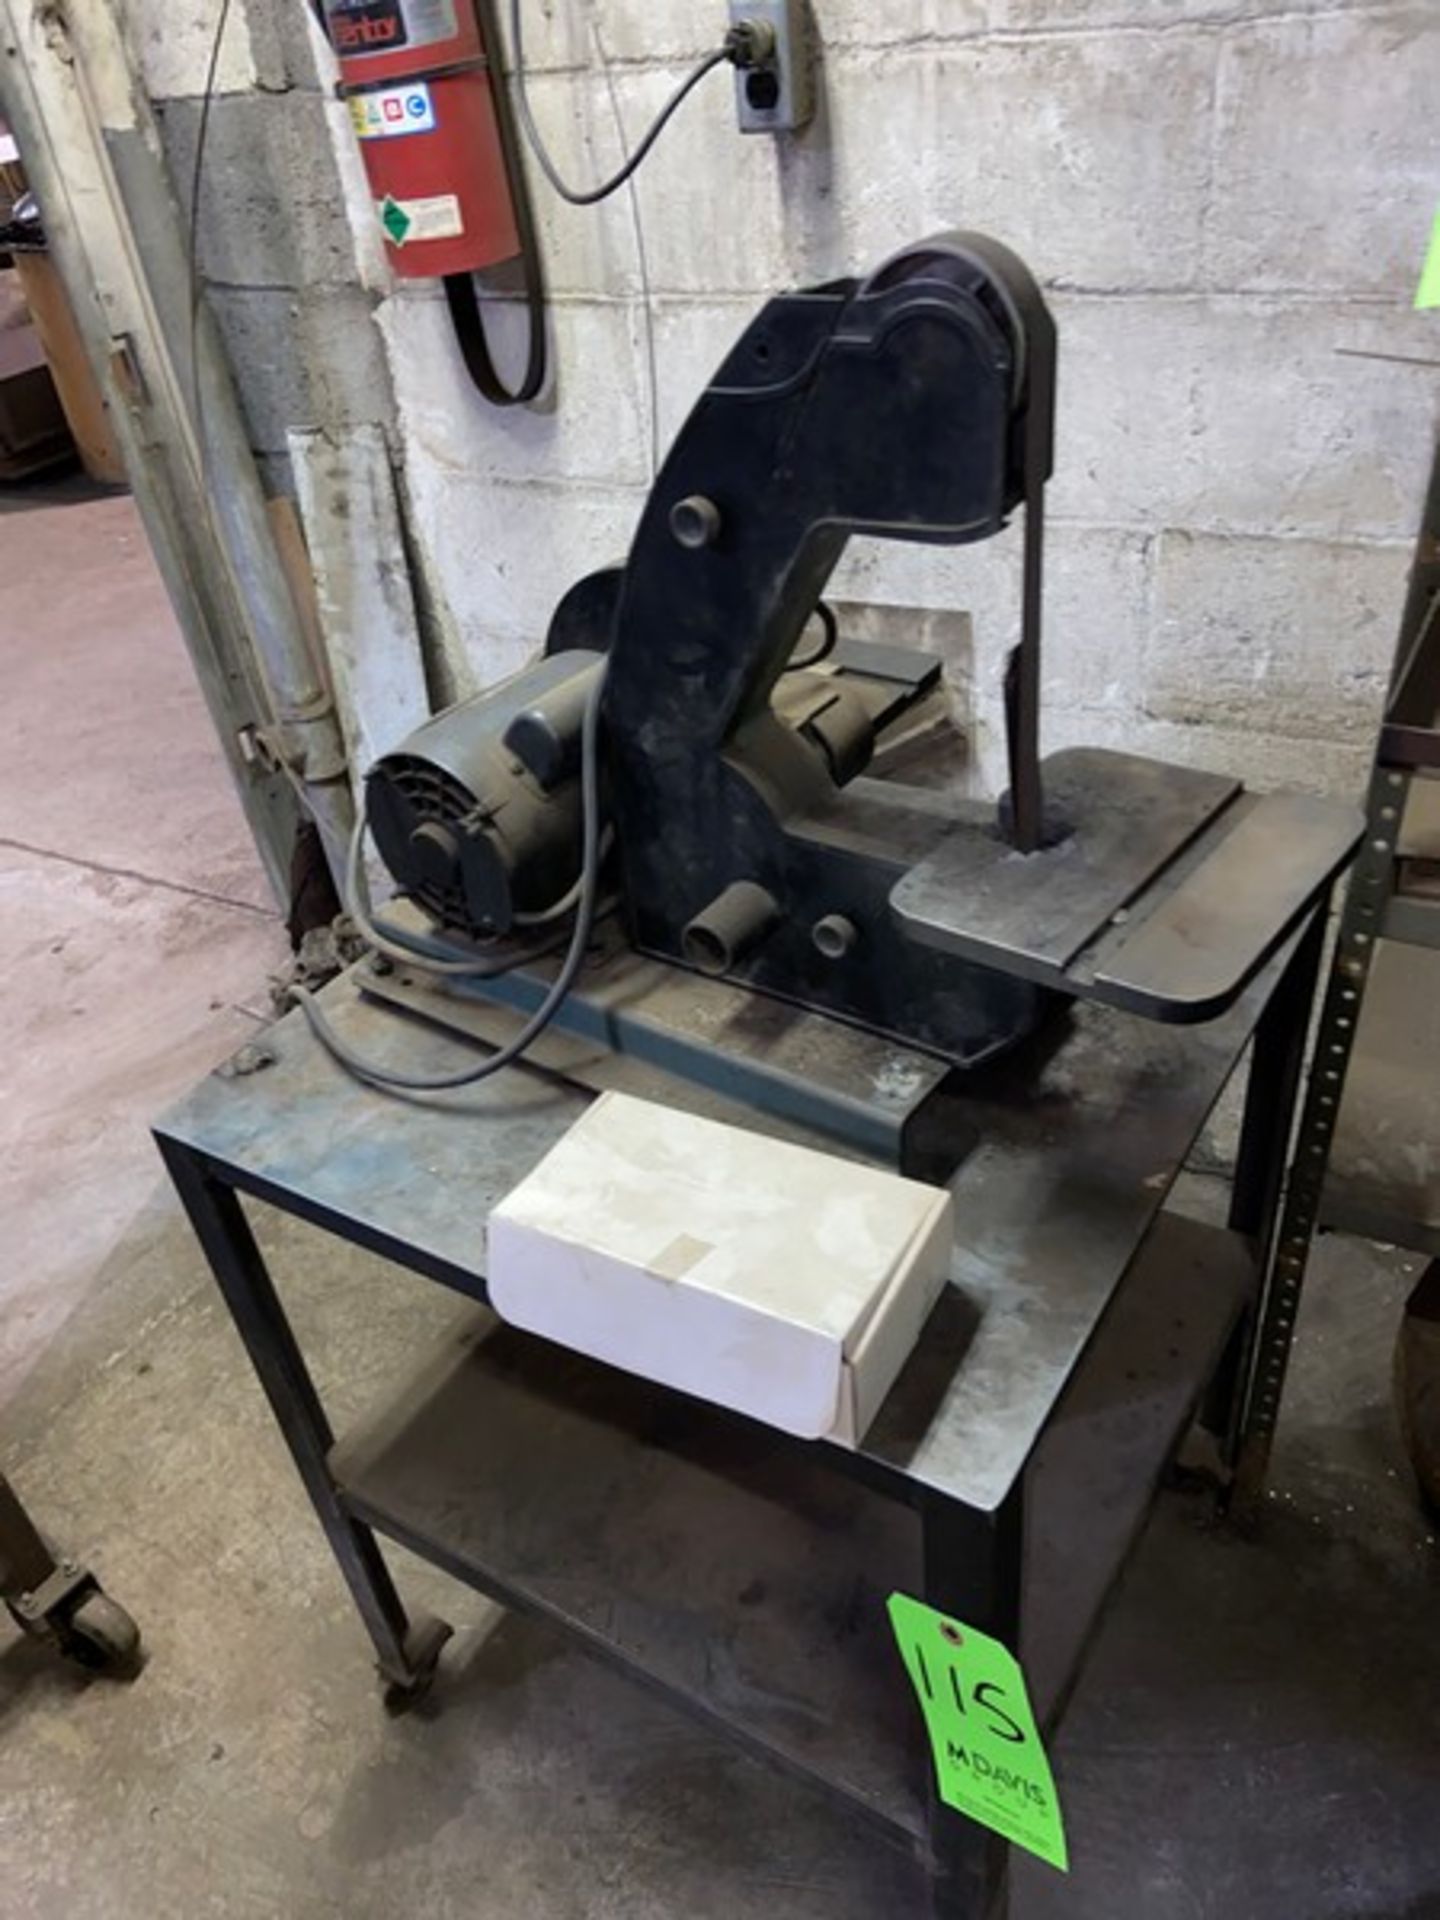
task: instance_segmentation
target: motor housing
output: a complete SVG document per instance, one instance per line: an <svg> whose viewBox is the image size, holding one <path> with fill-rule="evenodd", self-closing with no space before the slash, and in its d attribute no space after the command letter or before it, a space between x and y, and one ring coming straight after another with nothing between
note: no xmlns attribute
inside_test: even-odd
<svg viewBox="0 0 1440 1920"><path fill-rule="evenodd" d="M571 651L537 661L497 687L483 691L430 719L372 767L366 781L366 817L376 847L397 885L443 927L481 940L501 936L552 908L577 881L582 856L581 737L585 707L602 659L597 652Z"/></svg>

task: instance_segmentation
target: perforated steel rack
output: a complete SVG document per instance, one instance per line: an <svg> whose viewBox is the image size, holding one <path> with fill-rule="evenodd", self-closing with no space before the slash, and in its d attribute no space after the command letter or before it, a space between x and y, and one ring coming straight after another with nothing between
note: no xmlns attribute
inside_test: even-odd
<svg viewBox="0 0 1440 1920"><path fill-rule="evenodd" d="M1440 777L1440 450L1437 446L1366 803L1367 830L1344 896L1318 1025L1291 1171L1278 1223L1276 1248L1260 1319L1235 1474L1234 1502L1241 1507L1254 1499L1265 1478L1305 1273L1314 1235L1320 1228L1348 1228L1431 1252L1428 1227L1401 1209L1380 1211L1332 1176L1331 1156L1360 1018L1378 943L1392 941L1440 949L1440 893L1407 891L1399 839L1416 777Z"/></svg>

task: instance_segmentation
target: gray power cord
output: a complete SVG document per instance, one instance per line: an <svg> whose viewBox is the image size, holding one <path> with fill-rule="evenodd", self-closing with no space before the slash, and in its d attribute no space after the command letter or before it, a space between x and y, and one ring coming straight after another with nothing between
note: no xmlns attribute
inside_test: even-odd
<svg viewBox="0 0 1440 1920"><path fill-rule="evenodd" d="M740 22L729 30L722 45L703 59L678 87L636 147L612 176L594 188L576 189L564 179L546 146L533 116L529 100L521 0L510 0L509 19L518 117L533 155L554 191L573 206L592 206L607 198L627 182L645 160L678 108L707 75L726 62L745 68L769 57L766 34L771 31L764 23Z"/></svg>

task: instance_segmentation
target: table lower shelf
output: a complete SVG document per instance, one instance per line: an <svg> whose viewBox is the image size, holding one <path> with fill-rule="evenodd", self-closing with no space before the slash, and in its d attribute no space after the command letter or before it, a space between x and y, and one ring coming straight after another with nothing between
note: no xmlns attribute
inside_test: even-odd
<svg viewBox="0 0 1440 1920"><path fill-rule="evenodd" d="M330 1460L345 1506L358 1518L498 1601L545 1618L730 1737L837 1793L850 1807L919 1843L926 1833L926 1765L920 1721L890 1635L884 1601L894 1589L923 1595L918 1512L838 1470L829 1446L803 1443L515 1332L481 1312L387 1411L336 1447ZM1041 1717L1058 1703L1167 1463L1244 1303L1254 1270L1235 1236L1163 1213L1138 1256L1039 1447L1028 1476L1024 1656Z"/></svg>

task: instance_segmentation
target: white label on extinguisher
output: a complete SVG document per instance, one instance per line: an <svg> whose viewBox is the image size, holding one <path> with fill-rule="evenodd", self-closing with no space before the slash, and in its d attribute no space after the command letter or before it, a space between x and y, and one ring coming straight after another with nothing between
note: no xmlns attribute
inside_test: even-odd
<svg viewBox="0 0 1440 1920"><path fill-rule="evenodd" d="M415 81L400 85L351 95L348 102L353 125L360 140L392 137L435 131L436 121L430 88L424 81Z"/></svg>
<svg viewBox="0 0 1440 1920"><path fill-rule="evenodd" d="M454 194L415 199L398 200L390 196L377 204L377 211L387 237L397 248L416 242L454 238L463 235L464 227L459 200Z"/></svg>

